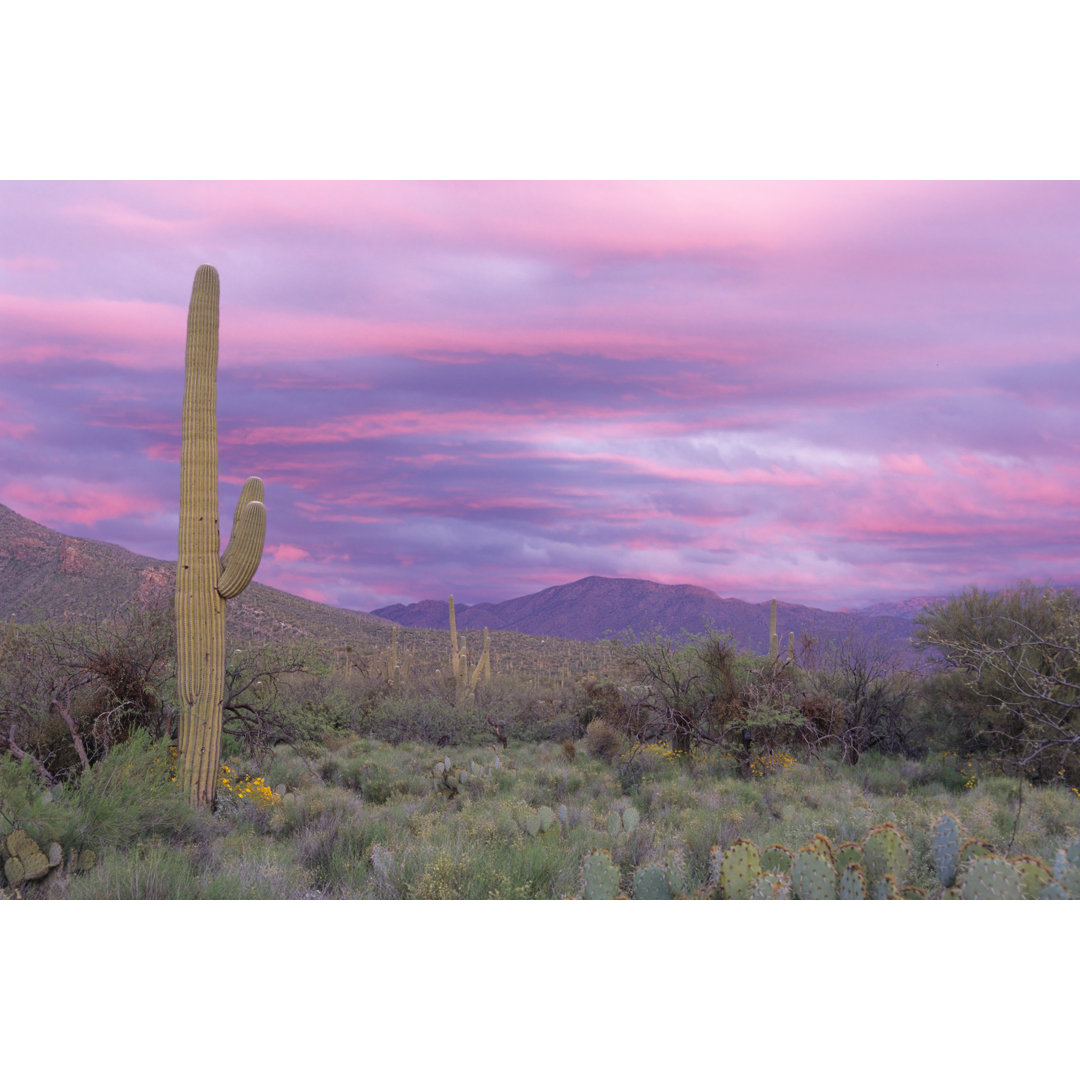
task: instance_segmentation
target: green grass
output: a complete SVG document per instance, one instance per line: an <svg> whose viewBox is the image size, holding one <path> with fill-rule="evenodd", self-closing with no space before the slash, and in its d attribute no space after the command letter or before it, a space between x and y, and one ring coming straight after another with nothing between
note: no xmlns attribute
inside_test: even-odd
<svg viewBox="0 0 1080 1080"><path fill-rule="evenodd" d="M624 762L607 763L588 754L581 739L572 758L558 743L518 744L496 755L491 747L451 748L350 737L312 752L281 747L270 762L229 759L235 773L261 776L282 793L274 802L222 798L216 814L191 811L162 766L166 747L141 736L114 751L71 787L44 796L31 773L7 761L0 776L0 811L41 841L97 850L98 865L80 873L58 870L42 883L23 886L20 895L80 899L358 898L381 899L553 899L581 894L581 860L594 847L611 851L626 891L635 867L681 852L690 893L706 883L712 847L727 847L738 837L797 849L821 831L835 843L862 839L870 827L891 820L908 836L913 854L908 883L936 892L927 833L943 810L955 812L967 832L1013 854L1033 854L1047 862L1080 830L1080 798L1066 787L1035 787L1002 777L976 777L970 786L956 785L933 758L917 762L868 755L854 767L830 759L791 763L759 777L740 777L722 760L703 755L688 766L657 749L637 755L629 784ZM448 754L456 768L476 763L487 771L455 798L433 788L431 766ZM534 837L524 828L528 815L544 804L566 818ZM613 831L613 812L632 806L641 814L637 829Z"/></svg>

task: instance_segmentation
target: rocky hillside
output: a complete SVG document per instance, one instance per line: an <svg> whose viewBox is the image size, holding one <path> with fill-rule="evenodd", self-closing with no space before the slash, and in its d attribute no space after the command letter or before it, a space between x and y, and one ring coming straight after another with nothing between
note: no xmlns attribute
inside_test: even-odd
<svg viewBox="0 0 1080 1080"><path fill-rule="evenodd" d="M138 555L116 545L66 536L25 518L0 503L0 618L14 617L20 625L51 619L102 617L133 600L170 602L175 580L175 564ZM389 635L389 624L376 616L316 603L254 582L226 607L228 632L239 639L274 640L310 638L332 642L381 640Z"/></svg>

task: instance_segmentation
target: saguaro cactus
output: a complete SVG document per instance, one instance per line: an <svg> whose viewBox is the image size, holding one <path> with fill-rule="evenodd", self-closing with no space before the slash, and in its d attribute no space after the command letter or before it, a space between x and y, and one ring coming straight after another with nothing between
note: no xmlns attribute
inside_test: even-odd
<svg viewBox="0 0 1080 1080"><path fill-rule="evenodd" d="M454 600L452 593L448 598L449 610L449 621L451 640L451 664L453 676L457 681L459 674L459 670L460 660L458 648L458 639L456 627Z"/></svg>
<svg viewBox="0 0 1080 1080"><path fill-rule="evenodd" d="M244 483L235 512L230 540L223 554L220 550L216 414L216 391L220 285L217 270L205 264L196 271L189 309L185 360L180 477L179 554L176 577L177 672L180 712L178 757L182 782L194 805L204 807L213 802L220 763L225 661L225 603L247 587L260 562L265 534L266 520L262 480L253 476Z"/></svg>

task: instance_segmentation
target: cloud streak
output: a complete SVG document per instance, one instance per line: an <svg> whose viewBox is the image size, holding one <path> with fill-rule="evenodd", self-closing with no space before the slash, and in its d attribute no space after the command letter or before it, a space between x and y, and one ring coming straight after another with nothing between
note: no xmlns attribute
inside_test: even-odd
<svg viewBox="0 0 1080 1080"><path fill-rule="evenodd" d="M185 308L195 267L209 261L222 272L219 428L223 519L249 472L266 479L270 521L260 580L314 598L362 609L453 593L465 602L498 600L594 572L693 583L756 601L772 596L830 608L1030 577L1080 581L1080 429L1074 420L1080 393L1080 185L1073 183L5 183L0 186L0 500L51 527L118 543L161 558L174 558Z"/></svg>

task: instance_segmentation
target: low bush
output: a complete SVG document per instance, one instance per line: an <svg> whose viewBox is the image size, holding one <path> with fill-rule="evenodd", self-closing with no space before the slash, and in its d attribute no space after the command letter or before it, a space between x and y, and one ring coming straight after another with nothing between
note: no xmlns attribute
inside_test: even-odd
<svg viewBox="0 0 1080 1080"><path fill-rule="evenodd" d="M590 722L585 733L586 744L590 753L610 763L626 749L626 739L614 726L605 720L597 719Z"/></svg>

